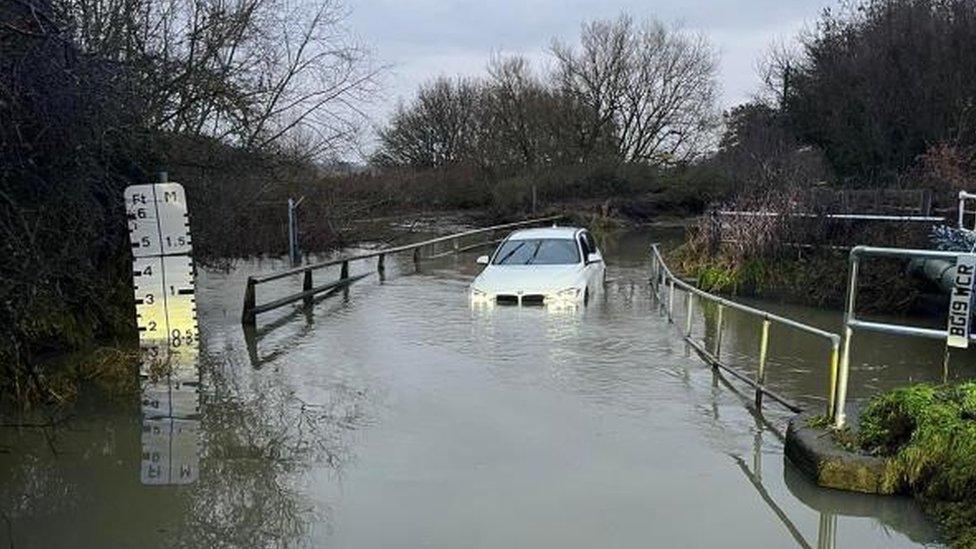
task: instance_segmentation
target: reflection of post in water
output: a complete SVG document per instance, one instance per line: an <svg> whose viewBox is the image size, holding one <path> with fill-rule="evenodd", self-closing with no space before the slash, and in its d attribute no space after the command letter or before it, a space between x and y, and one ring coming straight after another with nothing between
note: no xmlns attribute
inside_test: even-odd
<svg viewBox="0 0 976 549"><path fill-rule="evenodd" d="M772 498L762 483L762 433L763 427L758 423L759 419L757 417L757 435L754 440L753 457L753 470L751 471L742 457L735 455L730 455L756 490L761 498L777 517L800 547L811 549L811 545L806 541L795 525L782 509Z"/></svg>
<svg viewBox="0 0 976 549"><path fill-rule="evenodd" d="M836 528L837 520L836 515L831 513L821 512L819 520L818 537L818 549L832 549L836 547Z"/></svg>
<svg viewBox="0 0 976 549"><path fill-rule="evenodd" d="M170 350L157 360L146 357L142 374L142 422L141 441L142 445L140 475L141 483L150 485L187 484L195 482L199 476L199 410L197 353L195 347L179 350Z"/></svg>
<svg viewBox="0 0 976 549"><path fill-rule="evenodd" d="M795 525L785 512L772 498L763 484L762 471L762 460L763 434L768 429L782 440L782 435L766 422L762 417L752 410L756 429L753 448L752 470L750 471L745 461L741 457L733 455L732 457L754 487L762 499L773 512L788 531L800 547L811 548L810 544L806 541ZM818 549L833 549L836 545L836 515L828 512L820 511L817 544Z"/></svg>
<svg viewBox="0 0 976 549"><path fill-rule="evenodd" d="M133 260L132 266L136 321L143 355L140 370L142 397L142 453L140 478L143 484L186 484L198 479L198 396L199 374L197 364L198 335L195 298L194 270L190 254L192 250L185 191L181 185L167 182L163 172L159 184L135 185L125 189L125 201Z"/></svg>

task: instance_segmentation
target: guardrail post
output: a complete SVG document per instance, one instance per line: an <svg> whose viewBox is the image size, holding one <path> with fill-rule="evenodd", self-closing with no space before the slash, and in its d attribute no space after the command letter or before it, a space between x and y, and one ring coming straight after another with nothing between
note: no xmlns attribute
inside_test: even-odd
<svg viewBox="0 0 976 549"><path fill-rule="evenodd" d="M693 315L694 295L691 291L687 291L687 306L686 317L685 336L690 338L692 334L693 320Z"/></svg>
<svg viewBox="0 0 976 549"><path fill-rule="evenodd" d="M767 317L763 319L760 343L759 359L756 382L755 402L757 410L761 410L763 395L763 390L765 382L765 369L767 358L768 345L770 322Z"/></svg>
<svg viewBox="0 0 976 549"><path fill-rule="evenodd" d="M255 282L252 277L248 277L244 298L242 317L242 324L250 326L254 326L256 323L256 313L254 312L256 299L255 292Z"/></svg>
<svg viewBox="0 0 976 549"><path fill-rule="evenodd" d="M845 405L848 380L851 349L851 340L854 332L849 323L855 319L855 311L859 263L859 259L854 250L851 254L850 261L850 275L848 283L846 299L846 307L844 317L844 338L839 367L836 394L834 418L834 425L838 430L844 426L845 418Z"/></svg>
<svg viewBox="0 0 976 549"><path fill-rule="evenodd" d="M658 279L657 287L655 295L658 305L659 313L663 313L665 307L663 291L661 286L666 286L666 276L663 267L660 271Z"/></svg>
<svg viewBox="0 0 976 549"><path fill-rule="evenodd" d="M827 412L827 416L830 421L834 421L836 412L835 408L838 373L839 349L839 342L835 339L832 343L831 349L830 366L830 376Z"/></svg>
<svg viewBox="0 0 976 549"><path fill-rule="evenodd" d="M850 327L845 325L844 330L844 338L840 361L836 390L835 405L833 417L835 428L839 429L843 427L845 422L845 406L847 387L847 379L849 375L849 368L851 348L851 342L853 331Z"/></svg>
<svg viewBox="0 0 976 549"><path fill-rule="evenodd" d="M657 299L659 290L660 276L661 270L660 265L655 256L655 260L652 264L652 268L651 279L653 294L654 298Z"/></svg>
<svg viewBox="0 0 976 549"><path fill-rule="evenodd" d="M717 307L716 330L714 356L716 363L720 358L723 328L723 313L724 307L720 302Z"/></svg>
<svg viewBox="0 0 976 549"><path fill-rule="evenodd" d="M659 277L659 265L657 257L657 244L651 244L651 259L649 277L649 281L651 285L652 295L656 298L657 290L657 285Z"/></svg>
<svg viewBox="0 0 976 549"><path fill-rule="evenodd" d="M420 251L420 247L416 247L418 248L414 248L413 255L413 259L415 266L419 269L421 258Z"/></svg>
<svg viewBox="0 0 976 549"><path fill-rule="evenodd" d="M379 254L377 262L377 272L381 275L385 274L385 254Z"/></svg>
<svg viewBox="0 0 976 549"><path fill-rule="evenodd" d="M667 313L668 317L668 321L673 323L673 315L674 295L675 291L673 279L669 281L668 307Z"/></svg>
<svg viewBox="0 0 976 549"><path fill-rule="evenodd" d="M307 307L313 305L313 297L310 293L313 287L312 269L305 269L303 276L303 292L310 292L305 295L304 299L304 303Z"/></svg>
<svg viewBox="0 0 976 549"><path fill-rule="evenodd" d="M958 224L956 228L963 229L964 218L965 208L965 191L960 191L958 199Z"/></svg>
<svg viewBox="0 0 976 549"><path fill-rule="evenodd" d="M343 261L341 265L340 278L342 280L346 280L349 276L349 261Z"/></svg>

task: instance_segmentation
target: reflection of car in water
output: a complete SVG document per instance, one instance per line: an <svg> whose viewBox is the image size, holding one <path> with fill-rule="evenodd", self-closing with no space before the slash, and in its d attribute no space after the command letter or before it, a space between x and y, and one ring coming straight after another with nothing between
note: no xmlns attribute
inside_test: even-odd
<svg viewBox="0 0 976 549"><path fill-rule="evenodd" d="M592 235L585 229L566 227L519 230L508 236L491 256L480 256L477 263L487 265L471 284L471 297L473 302L506 305L573 305L586 302L595 292L602 290L605 268L602 256Z"/></svg>

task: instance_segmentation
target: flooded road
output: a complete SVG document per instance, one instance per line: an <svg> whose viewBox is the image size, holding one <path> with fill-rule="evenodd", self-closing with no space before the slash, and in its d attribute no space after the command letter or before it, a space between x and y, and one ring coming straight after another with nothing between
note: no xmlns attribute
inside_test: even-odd
<svg viewBox="0 0 976 549"><path fill-rule="evenodd" d="M647 284L647 245L663 235L642 230L609 237L604 244L608 275L605 293L579 311L507 308L471 309L465 287L477 272L473 254L428 262L415 274L409 256L388 259L386 281L370 277L341 294L319 301L310 313L289 309L259 317L257 331L245 333L239 322L245 277L283 266L272 261L246 263L229 273L201 272L197 284L201 338L198 480L184 486L146 486L140 482L140 408L86 393L66 423L44 429L0 430L0 542L17 547L108 546L275 547L887 547L940 546L935 530L910 499L854 495L816 488L784 460L780 431L788 415L771 407L760 419L749 410L750 392L713 374L681 341L679 327L660 316ZM773 388L811 407L822 406L827 383L826 358L801 336L773 333L768 380ZM902 349L867 339L853 361L852 393L856 398L907 379L938 379L942 372L919 369ZM750 372L758 341L754 324L732 314L723 345L723 354ZM776 310L836 331L840 315L781 305ZM261 293L262 302L301 286L297 278ZM353 275L374 265L352 265Z"/></svg>

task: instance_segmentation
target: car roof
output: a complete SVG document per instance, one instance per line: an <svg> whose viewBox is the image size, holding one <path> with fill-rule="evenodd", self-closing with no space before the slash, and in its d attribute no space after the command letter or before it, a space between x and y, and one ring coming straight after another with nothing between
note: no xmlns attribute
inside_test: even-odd
<svg viewBox="0 0 976 549"><path fill-rule="evenodd" d="M545 228L536 228L519 230L512 233L509 237L510 240L539 239L543 238L554 239L573 239L581 229L576 227L549 227Z"/></svg>

